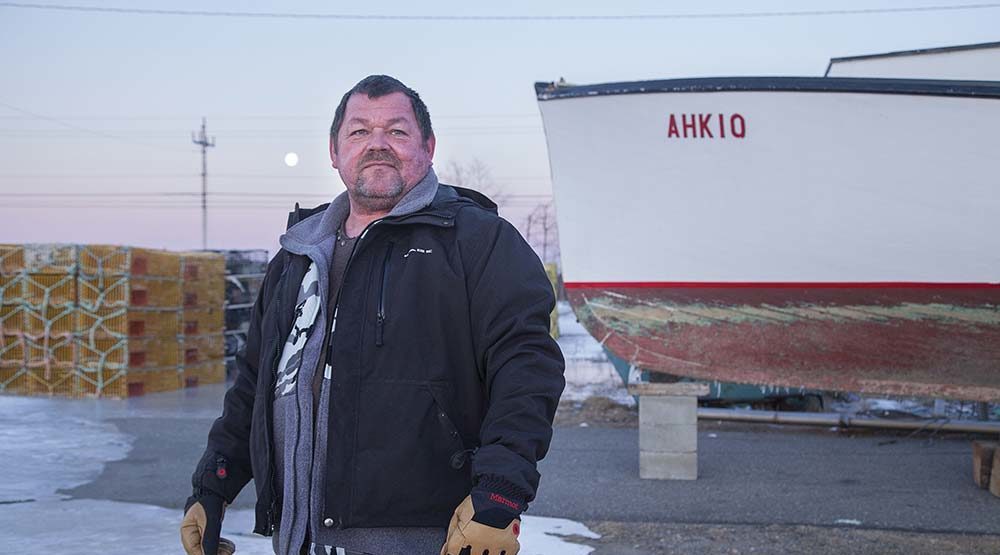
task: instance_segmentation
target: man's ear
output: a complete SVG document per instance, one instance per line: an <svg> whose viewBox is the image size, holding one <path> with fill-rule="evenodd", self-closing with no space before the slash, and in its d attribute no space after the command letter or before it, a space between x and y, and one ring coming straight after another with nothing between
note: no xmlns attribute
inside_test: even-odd
<svg viewBox="0 0 1000 555"><path fill-rule="evenodd" d="M425 143L425 147L428 153L430 159L433 159L436 143L436 138L432 133Z"/></svg>
<svg viewBox="0 0 1000 555"><path fill-rule="evenodd" d="M335 169L339 169L338 164L336 149L335 141L333 136L331 135L329 142L329 152L332 164Z"/></svg>

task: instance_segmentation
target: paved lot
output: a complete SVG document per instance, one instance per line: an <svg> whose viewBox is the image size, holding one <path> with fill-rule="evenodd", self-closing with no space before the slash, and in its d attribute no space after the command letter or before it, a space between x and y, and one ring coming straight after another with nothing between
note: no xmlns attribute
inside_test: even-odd
<svg viewBox="0 0 1000 555"><path fill-rule="evenodd" d="M573 424L557 427L549 456L541 463L542 488L530 514L582 520L604 536L601 540L580 540L595 547L597 555L641 555L657 553L773 553L816 552L869 553L1000 552L1000 500L971 483L969 437L865 433L709 422L701 422L699 434L700 478L695 482L639 480L635 427ZM172 394L153 395L124 402L65 402L66 411L110 423L135 439L126 459L108 463L97 480L63 492L73 497L134 502L179 509L187 493L191 468L202 450L208 429L221 404L222 387L216 386ZM252 487L237 500L237 508L253 507Z"/></svg>
<svg viewBox="0 0 1000 555"><path fill-rule="evenodd" d="M971 451L969 440L877 435L850 435L839 432L774 428L769 426L701 423L699 435L699 479L695 481L655 481L638 479L638 430L593 427L557 428L551 454L542 463L543 485L532 511L588 521L653 521L683 523L796 524L830 526L847 521L868 527L1000 534L1000 499L974 486L971 477Z"/></svg>

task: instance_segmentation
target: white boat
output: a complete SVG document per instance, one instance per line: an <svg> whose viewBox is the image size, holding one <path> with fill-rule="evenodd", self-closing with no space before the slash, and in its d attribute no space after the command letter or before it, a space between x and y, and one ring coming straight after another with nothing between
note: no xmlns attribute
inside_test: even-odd
<svg viewBox="0 0 1000 555"><path fill-rule="evenodd" d="M1000 81L1000 42L985 43L910 50L832 58L825 73L826 77L862 77L916 79L942 79L955 80Z"/></svg>
<svg viewBox="0 0 1000 555"><path fill-rule="evenodd" d="M888 394L924 395L988 401L1000 399L1000 83L858 78L709 78L573 86L538 82L536 91L546 133L560 235L563 279L572 305L581 322L608 350L637 368L706 380Z"/></svg>

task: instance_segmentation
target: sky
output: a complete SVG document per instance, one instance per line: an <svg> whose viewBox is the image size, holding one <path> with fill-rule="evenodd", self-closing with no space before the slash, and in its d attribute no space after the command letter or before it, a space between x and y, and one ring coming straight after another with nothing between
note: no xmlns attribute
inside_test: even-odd
<svg viewBox="0 0 1000 555"><path fill-rule="evenodd" d="M419 92L429 107L437 138L435 165L440 174L450 164L485 166L492 177L485 187L507 199L500 213L523 229L527 215L551 197L545 138L532 83L562 79L578 84L690 77L772 75L822 76L831 57L1000 41L1000 3L988 8L883 13L615 20L421 20L234 17L70 11L17 7L0 1L0 243L46 242L105 243L190 250L201 247L201 151L190 139L204 116L216 146L208 150L208 248L264 248L274 253L289 210L297 201L305 206L323 203L345 190L326 152L330 119L342 94L368 73L392 74ZM779 12L884 8L957 7L970 2L942 0L814 1L534 2L383 2L375 3L162 1L106 2L69 0L58 5L151 9L401 16L557 16ZM289 151L298 154L299 163L291 168L283 161Z"/></svg>

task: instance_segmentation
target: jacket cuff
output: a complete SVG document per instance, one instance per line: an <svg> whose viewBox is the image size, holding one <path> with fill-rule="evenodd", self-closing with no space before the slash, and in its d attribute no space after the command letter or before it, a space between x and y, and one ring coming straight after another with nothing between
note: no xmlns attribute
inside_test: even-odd
<svg viewBox="0 0 1000 555"><path fill-rule="evenodd" d="M223 455L209 452L205 454L200 461L192 477L193 495L188 501L189 505L207 495L214 495L221 498L226 502L231 504L242 489L242 484L232 476L228 461Z"/></svg>
<svg viewBox="0 0 1000 555"><path fill-rule="evenodd" d="M472 490L471 495L475 513L472 520L485 525L504 530L512 521L520 516L527 508L528 495L514 485L502 478L497 476L488 475L480 477L477 483Z"/></svg>
<svg viewBox="0 0 1000 555"><path fill-rule="evenodd" d="M500 476L489 474L478 477L474 489L479 489L493 492L505 497L521 506L518 512L523 512L526 508L529 494L513 483Z"/></svg>

